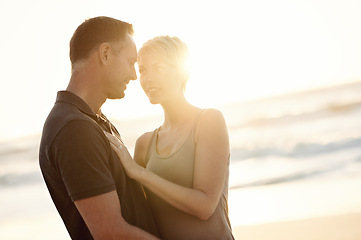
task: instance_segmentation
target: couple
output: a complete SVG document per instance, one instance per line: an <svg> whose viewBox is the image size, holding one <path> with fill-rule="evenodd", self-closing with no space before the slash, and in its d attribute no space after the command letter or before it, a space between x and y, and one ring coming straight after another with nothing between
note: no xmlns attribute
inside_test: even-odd
<svg viewBox="0 0 361 240"><path fill-rule="evenodd" d="M137 54L136 46L132 38L133 28L131 24L107 17L95 17L87 20L77 28L70 42L70 58L72 65L72 74L67 90L58 92L56 102L45 123L40 146L39 159L43 176L53 201L72 239L151 239L190 240L233 239L227 206L229 152L229 143L227 130L223 116L219 111L212 109L200 109L188 103L184 96L184 90L189 74L185 71L183 61L187 54L187 46L177 38L165 36L155 38L146 42ZM101 106L108 99L119 99L124 97L124 92L129 81L137 79L134 63L138 61L141 85L152 104L161 104L164 110L164 123L154 131L143 134L137 141L133 160L123 143L117 130L101 112Z"/></svg>

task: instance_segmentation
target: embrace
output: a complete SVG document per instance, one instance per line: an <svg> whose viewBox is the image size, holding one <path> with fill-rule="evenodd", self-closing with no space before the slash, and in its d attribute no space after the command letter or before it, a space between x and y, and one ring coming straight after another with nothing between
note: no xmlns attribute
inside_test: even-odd
<svg viewBox="0 0 361 240"><path fill-rule="evenodd" d="M133 39L133 25L110 17L96 17L84 21L75 31L70 41L70 55L72 74L66 90L58 92L55 104L44 125L39 153L39 162L44 179L52 199L72 239L154 239L185 240L234 240L228 216L228 179L230 151L227 127L222 113L215 109L201 109L192 105L186 100L184 93L189 74L184 64L188 54L188 47L178 37L160 36L147 41L138 52ZM138 62L140 83L151 104L160 104L164 111L164 123L153 131L145 133L137 139L133 158L122 141L119 132L100 110L107 99L122 99L125 95L126 84L138 78L134 66Z"/></svg>

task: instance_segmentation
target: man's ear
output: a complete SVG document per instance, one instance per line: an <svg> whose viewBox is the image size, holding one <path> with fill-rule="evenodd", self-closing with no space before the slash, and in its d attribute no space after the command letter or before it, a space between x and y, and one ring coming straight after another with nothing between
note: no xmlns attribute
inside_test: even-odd
<svg viewBox="0 0 361 240"><path fill-rule="evenodd" d="M109 44L107 43L103 43L99 46L98 50L99 58L102 64L106 65L108 62L111 50L111 48Z"/></svg>

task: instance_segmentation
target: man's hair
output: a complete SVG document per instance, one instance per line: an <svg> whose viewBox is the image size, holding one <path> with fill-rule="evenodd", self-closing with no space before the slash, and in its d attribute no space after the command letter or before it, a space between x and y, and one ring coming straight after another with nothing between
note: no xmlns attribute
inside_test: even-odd
<svg viewBox="0 0 361 240"><path fill-rule="evenodd" d="M133 35L133 25L110 17L101 16L99 17L91 18L84 21L75 31L70 41L70 59L73 69L75 64L79 63L80 65L85 62L92 52L92 51L98 47L103 43L112 43L120 41L125 39L127 34Z"/></svg>
<svg viewBox="0 0 361 240"><path fill-rule="evenodd" d="M185 90L186 84L189 78L190 73L187 65L188 61L189 53L187 45L177 37L163 36L159 36L149 40L143 44L142 48L138 51L138 58L145 53L151 54L154 58L162 62L170 65L174 67L178 73L181 78L181 82L183 90Z"/></svg>

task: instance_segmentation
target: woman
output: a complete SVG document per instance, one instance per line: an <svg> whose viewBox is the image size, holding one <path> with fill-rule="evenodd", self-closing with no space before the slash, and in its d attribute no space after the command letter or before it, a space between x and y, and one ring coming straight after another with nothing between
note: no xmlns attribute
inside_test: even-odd
<svg viewBox="0 0 361 240"><path fill-rule="evenodd" d="M234 239L231 232L231 227L228 217L227 196L228 192L229 142L227 129L223 115L216 109L200 109L187 102L184 95L185 86L189 76L185 63L188 52L187 46L177 37L160 36L146 42L139 51L138 58L141 85L152 104L160 104L164 111L164 123L154 131L143 134L136 142L134 157L133 161L125 146L112 136L108 136L128 175L144 185L146 193L156 221L163 239L177 240L208 239Z"/></svg>

